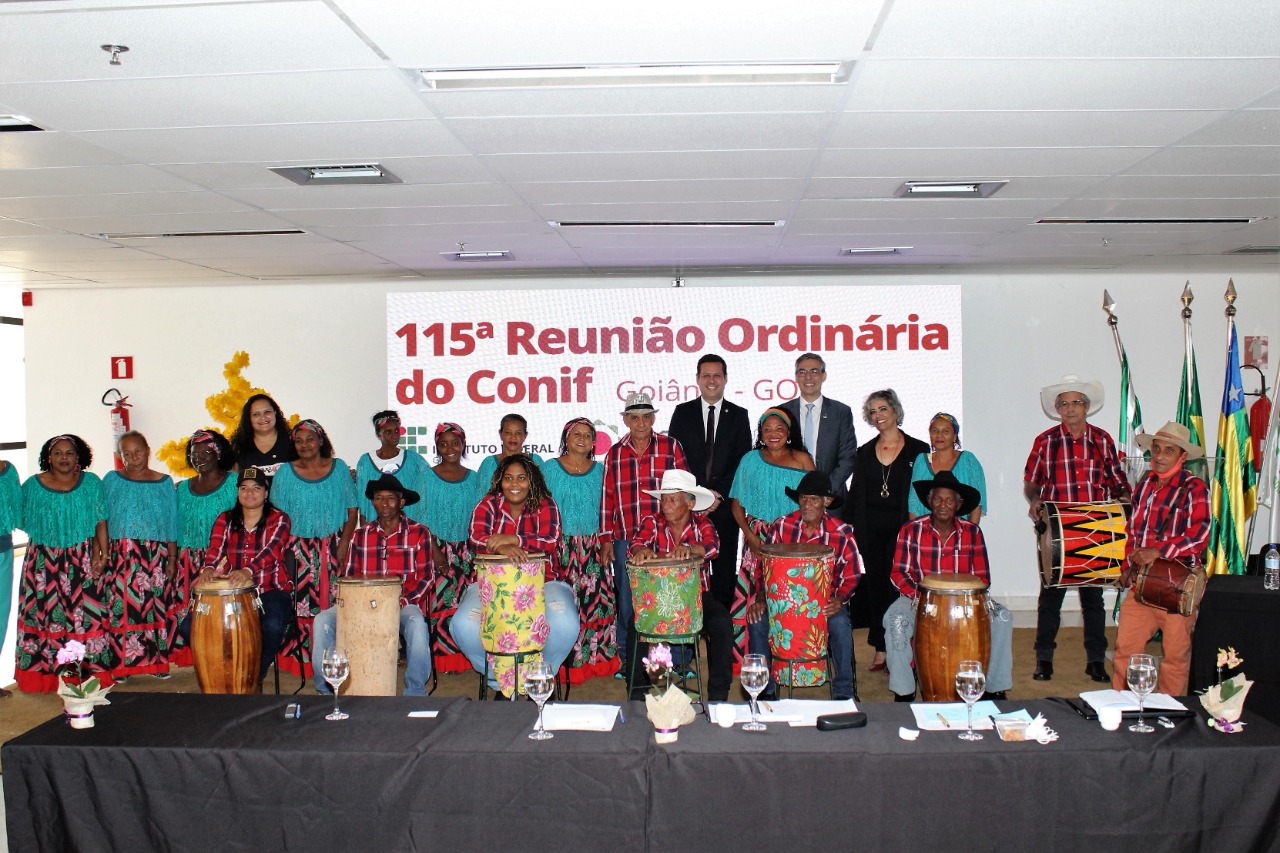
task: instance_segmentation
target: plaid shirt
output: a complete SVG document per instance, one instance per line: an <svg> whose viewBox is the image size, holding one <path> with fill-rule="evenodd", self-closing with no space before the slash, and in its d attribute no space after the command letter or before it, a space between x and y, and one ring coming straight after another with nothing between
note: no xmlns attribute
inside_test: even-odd
<svg viewBox="0 0 1280 853"><path fill-rule="evenodd" d="M689 520L678 538L663 514L659 512L645 517L631 540L631 550L647 548L660 555L667 555L679 545L700 544L706 549L701 567L701 589L705 591L709 590L711 563L719 554L719 536L714 526L704 514L690 512Z"/></svg>
<svg viewBox="0 0 1280 853"><path fill-rule="evenodd" d="M1065 426L1061 424L1046 431L1036 438L1026 464L1024 479L1041 487L1041 500L1074 504L1111 500L1122 500L1129 495L1130 490L1111 436L1103 430L1086 423L1084 436L1080 439L1073 438Z"/></svg>
<svg viewBox="0 0 1280 853"><path fill-rule="evenodd" d="M544 554L548 559L548 565L545 575L547 580L554 580L558 575L558 552L562 531L561 518L557 505L550 497L546 498L536 510L529 509L527 504L518 519L512 516L502 495L486 495L473 510L470 528L470 542L479 552L485 552L488 538L498 534L515 534L519 539L520 547L526 551Z"/></svg>
<svg viewBox="0 0 1280 853"><path fill-rule="evenodd" d="M981 529L976 525L957 516L954 520L954 529L944 541L932 524L932 516L920 516L903 526L898 535L890 580L903 596L916 597L920 580L926 575L946 573L966 573L975 575L986 585L990 586L990 570L985 542Z"/></svg>
<svg viewBox="0 0 1280 853"><path fill-rule="evenodd" d="M425 526L401 514L399 526L391 534L385 533L377 518L357 528L351 540L344 574L349 577L393 576L401 578L400 606L415 605L427 614L432 573L430 531Z"/></svg>
<svg viewBox="0 0 1280 853"><path fill-rule="evenodd" d="M1139 483L1134 499L1132 517L1129 523L1125 549L1126 557L1139 547L1156 547L1164 559L1194 557L1198 563L1204 555L1210 531L1209 489L1203 481L1182 469L1163 482L1152 472Z"/></svg>
<svg viewBox="0 0 1280 853"><path fill-rule="evenodd" d="M229 523L229 511L219 515L212 528L209 549L205 557L205 568L214 568L225 556L229 571L248 569L252 574L259 593L275 590L289 591L293 588L284 563L285 548L290 536L290 519L284 511L274 510L252 530L232 529Z"/></svg>
<svg viewBox="0 0 1280 853"><path fill-rule="evenodd" d="M672 469L688 470L687 460L678 440L655 432L643 454L637 454L632 445L629 433L611 447L605 459L601 513L601 534L612 539L633 539L643 520L648 516L660 513L660 498L645 494L642 489L658 489L664 471Z"/></svg>
<svg viewBox="0 0 1280 853"><path fill-rule="evenodd" d="M773 522L765 531L764 538L769 544L784 543L818 543L828 545L834 549L834 570L832 583L839 600L845 602L852 596L860 578L864 571L861 558L856 546L852 527L824 512L820 528L812 535L806 535L801 518L801 514L798 510Z"/></svg>

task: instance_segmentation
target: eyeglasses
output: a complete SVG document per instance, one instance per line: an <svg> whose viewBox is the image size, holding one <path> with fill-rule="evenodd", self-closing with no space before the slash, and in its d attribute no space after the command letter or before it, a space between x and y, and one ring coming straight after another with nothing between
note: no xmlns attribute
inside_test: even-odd
<svg viewBox="0 0 1280 853"><path fill-rule="evenodd" d="M1063 409L1073 407L1083 407L1087 406L1087 402L1083 400L1066 400L1062 401L1058 401L1056 405L1058 409Z"/></svg>
<svg viewBox="0 0 1280 853"><path fill-rule="evenodd" d="M824 368L812 368L808 369L798 368L794 371L797 376L812 376L816 377L826 372Z"/></svg>

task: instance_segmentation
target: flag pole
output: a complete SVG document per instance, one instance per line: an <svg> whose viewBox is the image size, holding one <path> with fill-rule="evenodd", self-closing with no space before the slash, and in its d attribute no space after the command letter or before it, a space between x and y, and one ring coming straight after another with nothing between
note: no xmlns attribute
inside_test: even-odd
<svg viewBox="0 0 1280 853"><path fill-rule="evenodd" d="M1126 469L1133 468L1136 464L1131 457L1134 450L1134 431L1141 428L1140 417L1140 407L1137 401L1137 395L1118 328L1118 317L1115 312L1117 305L1105 288L1102 307L1107 316L1121 370L1121 424L1119 443L1123 451ZM1134 419L1130 419L1130 395L1134 401L1133 409ZM1132 476L1132 471L1125 471ZM1131 482L1135 479L1130 475Z"/></svg>
<svg viewBox="0 0 1280 853"><path fill-rule="evenodd" d="M1191 326L1192 311L1191 304L1194 300L1194 296L1190 288L1188 280L1185 284L1181 297L1181 301L1184 307L1181 313L1184 325L1184 371L1183 382L1189 393L1191 388L1191 361L1193 357L1193 350Z"/></svg>

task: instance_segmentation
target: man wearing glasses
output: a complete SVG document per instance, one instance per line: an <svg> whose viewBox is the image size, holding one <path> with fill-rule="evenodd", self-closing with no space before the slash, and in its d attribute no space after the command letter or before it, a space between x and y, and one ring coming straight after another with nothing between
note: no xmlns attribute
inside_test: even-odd
<svg viewBox="0 0 1280 853"><path fill-rule="evenodd" d="M814 459L816 468L830 478L833 496L843 501L846 497L848 482L854 470L857 445L852 410L847 404L822 396L822 387L826 377L825 361L816 353L805 353L795 361L795 376L800 396L783 404L779 407L789 412L800 427L805 447Z"/></svg>
<svg viewBox="0 0 1280 853"><path fill-rule="evenodd" d="M1103 501L1129 501L1130 491L1111 435L1086 420L1102 408L1104 397L1101 383L1066 374L1059 383L1041 389L1041 404L1045 415L1062 423L1037 436L1024 469L1024 493L1030 505L1029 516L1040 525L1043 501L1082 504ZM1107 645L1102 586L1077 586L1084 623L1085 672L1094 682L1110 682L1104 662ZM1033 679L1043 681L1052 679L1054 652L1066 587L1042 587L1039 596L1035 649L1037 661Z"/></svg>

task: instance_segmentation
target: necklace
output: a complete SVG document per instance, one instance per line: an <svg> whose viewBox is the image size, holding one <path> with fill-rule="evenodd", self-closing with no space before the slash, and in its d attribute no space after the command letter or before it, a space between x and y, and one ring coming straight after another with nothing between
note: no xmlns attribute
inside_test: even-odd
<svg viewBox="0 0 1280 853"><path fill-rule="evenodd" d="M888 484L891 469L891 465L882 465L883 470L882 475L882 487L880 493L881 497L886 499L891 496Z"/></svg>

